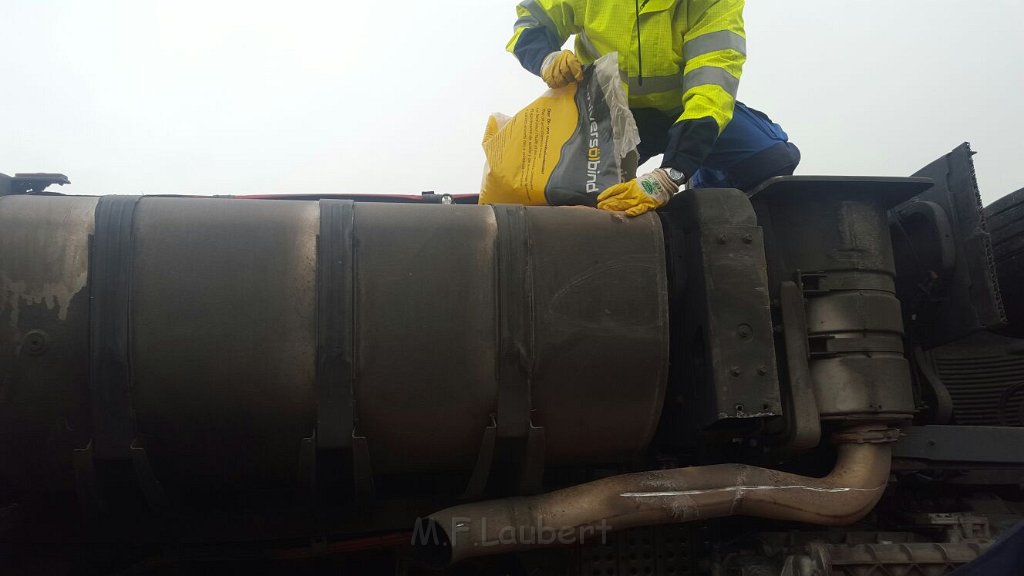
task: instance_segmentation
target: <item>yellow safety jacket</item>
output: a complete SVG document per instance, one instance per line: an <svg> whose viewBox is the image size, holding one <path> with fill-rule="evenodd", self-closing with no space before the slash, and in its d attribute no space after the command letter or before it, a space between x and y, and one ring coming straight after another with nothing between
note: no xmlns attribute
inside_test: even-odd
<svg viewBox="0 0 1024 576"><path fill-rule="evenodd" d="M654 108L667 111L682 108L678 121L713 118L720 134L732 118L739 81L746 58L743 14L744 0L640 0L639 7L631 0L525 0L518 5L515 32L507 46L527 68L539 74L540 61L552 51L560 49L570 35L575 35L575 53L585 65L612 51L618 52L620 69L626 80L631 108Z"/></svg>

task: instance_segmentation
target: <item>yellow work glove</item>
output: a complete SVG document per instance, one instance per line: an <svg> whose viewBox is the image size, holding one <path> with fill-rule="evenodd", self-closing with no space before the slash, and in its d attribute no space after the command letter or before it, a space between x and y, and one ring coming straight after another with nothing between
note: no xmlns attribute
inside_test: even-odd
<svg viewBox="0 0 1024 576"><path fill-rule="evenodd" d="M610 211L626 212L628 216L635 217L665 205L679 188L664 169L658 169L632 180L611 186L598 196L598 208Z"/></svg>
<svg viewBox="0 0 1024 576"><path fill-rule="evenodd" d="M541 69L541 76L550 88L554 89L563 87L583 79L583 67L572 51L568 50L558 52L553 52L544 59Z"/></svg>

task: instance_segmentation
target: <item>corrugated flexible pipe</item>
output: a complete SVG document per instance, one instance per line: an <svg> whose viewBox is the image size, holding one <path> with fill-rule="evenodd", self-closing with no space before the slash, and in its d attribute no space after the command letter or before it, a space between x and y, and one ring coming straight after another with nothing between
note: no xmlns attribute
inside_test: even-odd
<svg viewBox="0 0 1024 576"><path fill-rule="evenodd" d="M469 558L556 545L599 541L606 533L636 527L685 522L740 515L831 526L848 525L862 518L873 509L884 492L890 472L892 431L868 428L845 433L839 441L837 463L830 474L821 479L739 464L729 464L644 472L611 477L536 496L508 498L450 507L432 515L416 529L414 544L430 549L431 560L444 565Z"/></svg>

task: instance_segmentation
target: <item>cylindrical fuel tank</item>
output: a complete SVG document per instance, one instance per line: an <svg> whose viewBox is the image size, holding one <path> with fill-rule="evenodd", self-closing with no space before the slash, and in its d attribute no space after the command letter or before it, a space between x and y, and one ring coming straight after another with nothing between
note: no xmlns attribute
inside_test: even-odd
<svg viewBox="0 0 1024 576"><path fill-rule="evenodd" d="M210 198L9 196L0 200L0 491L80 489L90 463L131 462L136 475L170 494L300 490L324 463L323 453L348 459L342 468L368 482L379 476L447 470L477 477L510 446L526 446L523 457L545 466L613 462L628 459L647 446L661 412L668 355L667 284L662 232L656 216L631 219L590 209L363 203L340 200L302 201Z"/></svg>

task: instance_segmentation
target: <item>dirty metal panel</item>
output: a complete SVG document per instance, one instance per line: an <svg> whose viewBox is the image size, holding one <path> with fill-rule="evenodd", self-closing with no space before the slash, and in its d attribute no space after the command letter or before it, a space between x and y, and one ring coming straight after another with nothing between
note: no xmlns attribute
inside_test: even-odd
<svg viewBox="0 0 1024 576"><path fill-rule="evenodd" d="M900 458L947 462L962 462L996 464L1024 464L1024 428L1014 427L974 426L920 426L909 428L894 446L893 457Z"/></svg>
<svg viewBox="0 0 1024 576"><path fill-rule="evenodd" d="M974 153L966 142L914 175L933 179L935 186L896 208L890 213L897 261L897 293L904 305L904 314L910 334L926 348L948 343L980 330L1004 325L1006 320L996 276L991 242L984 216L972 158ZM913 215L921 215L920 203L931 203L942 210L929 219L931 226L913 227ZM950 236L953 254L928 256L940 237ZM951 270L940 270L943 260L951 264Z"/></svg>
<svg viewBox="0 0 1024 576"><path fill-rule="evenodd" d="M131 353L134 407L140 434L160 481L179 494L220 490L289 492L299 489L302 439L311 437L315 428L316 324L316 234L319 223L319 206L310 202L269 202L204 198L146 198L136 207L131 282Z"/></svg>
<svg viewBox="0 0 1024 576"><path fill-rule="evenodd" d="M778 375L773 337L763 236L750 203L744 194L735 190L694 190L679 194L664 217L674 250L684 251L686 260L673 263L673 286L685 285L681 292L676 291L673 304L679 338L672 340L681 354L677 376L692 379L692 383L681 388L680 392L687 401L684 411L693 415L695 425L704 428L724 420L769 417L782 414Z"/></svg>
<svg viewBox="0 0 1024 576"><path fill-rule="evenodd" d="M355 203L355 247L355 370L354 397L357 410L356 426L358 434L366 437L375 473L389 473L405 469L470 470L476 461L483 433L495 410L496 383L495 264L496 221L490 207Z"/></svg>
<svg viewBox="0 0 1024 576"><path fill-rule="evenodd" d="M787 432L787 445L794 450L802 450L816 447L820 443L821 435L820 415L814 391L814 384L811 376L809 362L810 354L809 350L807 321L803 295L798 285L792 281L782 282L779 292L779 314L783 331L781 341L784 349L785 359L781 389Z"/></svg>
<svg viewBox="0 0 1024 576"><path fill-rule="evenodd" d="M877 225L886 223L884 213L880 214L876 206L892 207L928 189L933 184L926 178L916 178L789 176L773 178L751 193L750 197L757 213L758 224L765 229L770 286L774 295L782 282L792 280L800 273L831 272L817 285L810 285L805 278L804 287L818 290L864 288L892 291L893 258L891 251L878 248L881 238ZM872 277L865 277L864 272L872 272Z"/></svg>
<svg viewBox="0 0 1024 576"><path fill-rule="evenodd" d="M91 418L86 401L88 397L89 288L88 284L89 246L97 198L73 197L56 202L51 198L31 196L0 197L0 464L0 484L13 489L71 489L75 483L69 453L87 444L91 429Z"/></svg>
<svg viewBox="0 0 1024 576"><path fill-rule="evenodd" d="M907 417L914 409L909 373L900 342L903 332L899 303L895 296L895 267L887 213L890 208L929 188L933 183L927 178L866 178L790 177L774 179L751 195L761 225L765 228L773 294L787 281L796 281L804 295L810 339L811 375L821 418L838 419L857 417L898 420Z"/></svg>
<svg viewBox="0 0 1024 576"><path fill-rule="evenodd" d="M533 284L535 358L532 369L532 391L535 410L533 424L547 429L547 461L576 462L597 459L607 461L630 457L644 449L654 432L661 412L668 370L669 336L668 303L664 240L659 220L653 215L629 219L623 215L578 208L527 207Z"/></svg>

